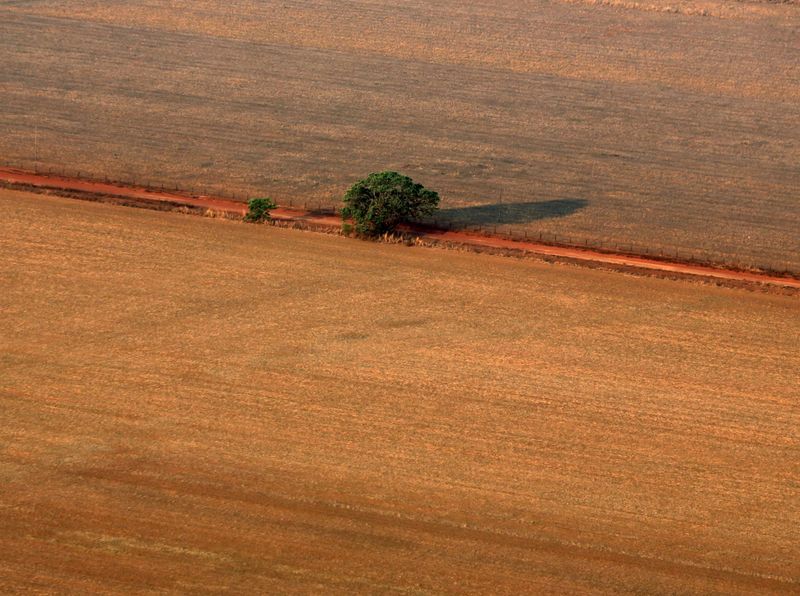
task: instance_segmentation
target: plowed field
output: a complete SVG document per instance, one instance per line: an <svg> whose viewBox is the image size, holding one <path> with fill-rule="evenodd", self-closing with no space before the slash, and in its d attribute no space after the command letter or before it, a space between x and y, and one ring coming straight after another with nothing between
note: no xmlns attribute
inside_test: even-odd
<svg viewBox="0 0 800 596"><path fill-rule="evenodd" d="M0 3L0 158L26 168L56 166L97 176L227 192L274 195L278 200L330 204L356 179L375 169L398 168L443 193L446 219L461 224L485 224L547 233L589 242L680 251L740 265L800 271L800 173L800 7L795 3L654 0L589 2L417 0L407 2L319 0L289 1L136 0L106 1L26 0Z"/></svg>
<svg viewBox="0 0 800 596"><path fill-rule="evenodd" d="M0 592L355 593L787 593L800 588L800 418L798 385L800 312L797 299L481 255L360 242L331 236L0 191Z"/></svg>

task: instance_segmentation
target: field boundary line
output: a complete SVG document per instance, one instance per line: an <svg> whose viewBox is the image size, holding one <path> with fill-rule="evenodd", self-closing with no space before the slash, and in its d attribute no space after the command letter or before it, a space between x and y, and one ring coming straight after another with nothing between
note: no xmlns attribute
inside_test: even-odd
<svg viewBox="0 0 800 596"><path fill-rule="evenodd" d="M800 279L753 271L747 271L602 250L541 242L528 239L513 239L489 234L440 228L432 225L411 224L400 227L402 233L418 238L421 242L482 251L493 251L552 259L593 266L603 266L618 270L634 270L648 274L708 279L733 284L758 285L800 290ZM199 195L162 189L49 174L36 173L14 168L0 167L0 183L6 187L54 193L67 197L161 210L216 214L241 219L248 208L244 202L207 195ZM330 232L340 230L342 221L332 210L288 208L284 206L270 211L276 222Z"/></svg>

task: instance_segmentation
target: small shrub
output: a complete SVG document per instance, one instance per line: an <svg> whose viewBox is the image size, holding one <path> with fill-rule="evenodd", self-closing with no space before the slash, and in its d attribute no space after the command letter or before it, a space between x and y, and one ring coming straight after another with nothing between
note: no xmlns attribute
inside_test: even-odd
<svg viewBox="0 0 800 596"><path fill-rule="evenodd" d="M248 203L248 211L244 218L244 221L253 223L257 223L271 220L269 210L274 209L278 206L273 202L271 198L265 197L267 198L253 198Z"/></svg>
<svg viewBox="0 0 800 596"><path fill-rule="evenodd" d="M386 171L371 174L351 187L345 195L342 213L343 220L352 217L356 233L361 235L374 237L393 232L399 223L433 214L438 207L439 195L434 191L428 190L408 177L395 172Z"/></svg>

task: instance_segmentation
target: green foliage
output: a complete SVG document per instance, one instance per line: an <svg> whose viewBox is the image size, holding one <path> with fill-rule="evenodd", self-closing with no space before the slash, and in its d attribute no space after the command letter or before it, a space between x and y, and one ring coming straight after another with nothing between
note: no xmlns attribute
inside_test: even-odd
<svg viewBox="0 0 800 596"><path fill-rule="evenodd" d="M257 223L271 220L269 210L276 208L276 204L271 200L273 199L266 197L268 198L253 198L248 203L248 211L244 218L245 221L253 223Z"/></svg>
<svg viewBox="0 0 800 596"><path fill-rule="evenodd" d="M425 188L408 177L392 171L378 173L374 173L353 185L344 196L343 220L352 217L357 234L368 236L375 236L392 232L402 222L432 214L437 210L439 201L439 194Z"/></svg>

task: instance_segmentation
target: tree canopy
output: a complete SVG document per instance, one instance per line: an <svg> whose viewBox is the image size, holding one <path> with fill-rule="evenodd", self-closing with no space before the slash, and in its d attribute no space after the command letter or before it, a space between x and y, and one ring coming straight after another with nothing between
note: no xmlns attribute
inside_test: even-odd
<svg viewBox="0 0 800 596"><path fill-rule="evenodd" d="M271 219L269 211L276 208L276 205L272 199L268 197L262 198L252 198L248 203L248 210L244 218L245 221L253 223L259 223L264 221L268 221Z"/></svg>
<svg viewBox="0 0 800 596"><path fill-rule="evenodd" d="M343 219L352 218L357 234L373 236L394 231L399 223L435 213L440 199L438 193L425 188L408 177L392 171L385 171L371 174L366 178L354 184L347 192L344 197Z"/></svg>

